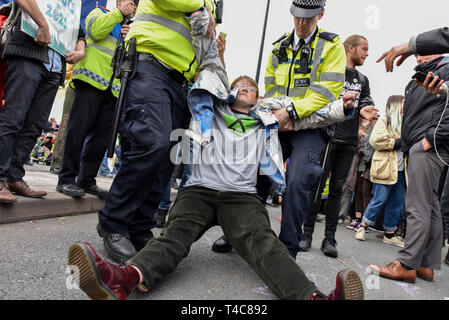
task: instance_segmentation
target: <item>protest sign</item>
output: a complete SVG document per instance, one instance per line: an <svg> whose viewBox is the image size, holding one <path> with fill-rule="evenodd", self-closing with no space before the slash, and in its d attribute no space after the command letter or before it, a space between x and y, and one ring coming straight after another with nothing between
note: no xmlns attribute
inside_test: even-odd
<svg viewBox="0 0 449 320"><path fill-rule="evenodd" d="M82 5L81 0L38 0L36 3L44 16L49 26L51 41L50 47L65 57L67 53L74 50L76 46L80 23L81 7ZM29 15L23 12L22 17L22 22L21 27L23 31L33 37L36 37L38 28L36 24Z"/></svg>

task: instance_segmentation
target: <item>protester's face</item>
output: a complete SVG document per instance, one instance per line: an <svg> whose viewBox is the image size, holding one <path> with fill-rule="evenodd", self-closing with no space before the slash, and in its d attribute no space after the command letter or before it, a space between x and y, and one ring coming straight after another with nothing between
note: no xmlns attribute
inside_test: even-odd
<svg viewBox="0 0 449 320"><path fill-rule="evenodd" d="M355 66L362 66L369 55L368 53L369 47L368 42L361 38L359 43L356 47L352 47L352 49L350 55L351 59Z"/></svg>
<svg viewBox="0 0 449 320"><path fill-rule="evenodd" d="M248 80L244 79L242 79L235 84L234 88L239 88L239 90L236 98L236 102L240 105L245 105L249 107L256 104L257 98L256 94L257 92L257 88L252 85Z"/></svg>
<svg viewBox="0 0 449 320"><path fill-rule="evenodd" d="M299 38L304 39L313 33L316 28L318 21L323 17L324 13L324 7L320 14L314 17L310 18L302 18L294 17L294 21L295 29L296 33Z"/></svg>

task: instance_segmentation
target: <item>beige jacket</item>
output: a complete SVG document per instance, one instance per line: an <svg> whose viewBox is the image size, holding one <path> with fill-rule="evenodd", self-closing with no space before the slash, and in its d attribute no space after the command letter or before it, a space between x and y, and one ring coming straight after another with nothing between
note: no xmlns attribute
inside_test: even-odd
<svg viewBox="0 0 449 320"><path fill-rule="evenodd" d="M387 121L385 115L377 121L373 129L369 142L375 150L372 160L370 174L370 178L371 182L380 184L389 185L395 184L397 182L398 174L398 161L396 151L394 150L395 138L390 136L387 127Z"/></svg>

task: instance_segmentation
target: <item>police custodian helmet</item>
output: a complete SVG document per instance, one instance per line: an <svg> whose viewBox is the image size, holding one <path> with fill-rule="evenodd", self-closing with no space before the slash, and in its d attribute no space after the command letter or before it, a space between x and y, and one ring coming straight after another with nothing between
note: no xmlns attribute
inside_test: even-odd
<svg viewBox="0 0 449 320"><path fill-rule="evenodd" d="M298 18L311 18L316 16L321 12L323 7L325 6L326 0L293 0L293 2L291 6L290 11L292 15Z"/></svg>

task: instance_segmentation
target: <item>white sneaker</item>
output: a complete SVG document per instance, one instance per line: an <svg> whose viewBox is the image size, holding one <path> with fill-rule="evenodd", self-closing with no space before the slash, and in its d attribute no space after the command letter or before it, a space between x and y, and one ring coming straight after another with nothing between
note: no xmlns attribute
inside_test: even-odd
<svg viewBox="0 0 449 320"><path fill-rule="evenodd" d="M404 242L395 235L391 238L389 238L385 236L383 238L383 243L387 244L396 245L396 246L404 248Z"/></svg>
<svg viewBox="0 0 449 320"><path fill-rule="evenodd" d="M364 227L359 227L357 230L356 234L355 235L355 239L362 241L365 241L366 237L365 236L366 232Z"/></svg>

